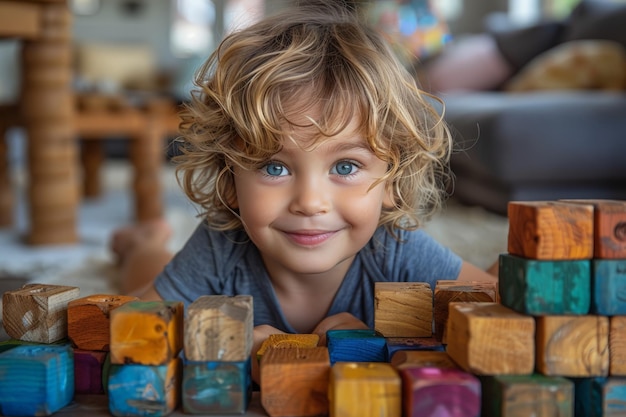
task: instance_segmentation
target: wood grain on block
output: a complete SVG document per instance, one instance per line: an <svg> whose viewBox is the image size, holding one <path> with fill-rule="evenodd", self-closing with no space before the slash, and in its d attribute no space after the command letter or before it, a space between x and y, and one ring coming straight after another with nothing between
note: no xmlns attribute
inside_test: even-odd
<svg viewBox="0 0 626 417"><path fill-rule="evenodd" d="M440 416L454 417L475 416L480 416L481 404L481 385L479 379L473 375L459 369L428 367L405 367L399 370L402 379L404 416L409 417Z"/></svg>
<svg viewBox="0 0 626 417"><path fill-rule="evenodd" d="M163 417L173 412L179 404L180 397L182 370L182 363L180 358L176 358L163 365L146 365L134 364L120 365L112 364L110 370L108 384L109 412L116 417L136 416L146 416Z"/></svg>
<svg viewBox="0 0 626 417"><path fill-rule="evenodd" d="M387 362L397 351L404 350L420 350L441 351L445 351L445 346L433 337L420 337L412 338L394 337L392 338L386 338L386 354Z"/></svg>
<svg viewBox="0 0 626 417"><path fill-rule="evenodd" d="M374 318L375 324L375 330L385 337L432 337L433 301L433 293L429 283L381 282L376 282L374 290L375 304Z"/></svg>
<svg viewBox="0 0 626 417"><path fill-rule="evenodd" d="M320 338L318 334L285 334L282 333L278 334L271 334L264 340L256 354L256 358L260 361L264 353L270 349L293 348L314 348L318 346Z"/></svg>
<svg viewBox="0 0 626 417"><path fill-rule="evenodd" d="M74 349L73 353L74 359L75 393L80 394L104 394L103 379L103 366L108 352L100 351L91 351L79 349Z"/></svg>
<svg viewBox="0 0 626 417"><path fill-rule="evenodd" d="M544 316L536 318L536 366L538 371L544 375L574 377L595 377L608 375L609 365L609 324L608 317L602 316L576 316L567 315L563 316Z"/></svg>
<svg viewBox="0 0 626 417"><path fill-rule="evenodd" d="M626 376L626 316L614 316L609 318L609 374L612 376Z"/></svg>
<svg viewBox="0 0 626 417"><path fill-rule="evenodd" d="M341 362L331 367L329 382L329 405L330 417L361 417L400 416L402 409L402 401L401 378L397 372L389 363Z"/></svg>
<svg viewBox="0 0 626 417"><path fill-rule="evenodd" d="M513 374L527 375L533 372L535 360L535 320L530 316L523 315L498 303L463 303L455 302L450 304L448 323L447 352L450 356L460 367L469 372L479 375L490 375Z"/></svg>
<svg viewBox="0 0 626 417"><path fill-rule="evenodd" d="M3 294L2 322L7 333L10 337L26 341L41 343L52 343L67 338L67 304L81 295L78 287L43 284L28 284L14 291L8 291Z"/></svg>
<svg viewBox="0 0 626 417"><path fill-rule="evenodd" d="M53 344L47 345L39 344L17 346L0 354L0 414L6 416L30 416L51 415L70 403L74 395L74 365L72 349L69 344Z"/></svg>
<svg viewBox="0 0 626 417"><path fill-rule="evenodd" d="M243 414L248 408L252 393L251 367L250 358L245 361L230 362L224 361L190 362L185 363L183 367L182 386L182 407L185 414L208 414L213 415L220 414Z"/></svg>
<svg viewBox="0 0 626 417"><path fill-rule="evenodd" d="M67 315L68 325L68 337L77 348L85 350L108 351L110 339L110 311L127 302L138 300L137 297L118 295L95 294L73 300L68 303Z"/></svg>
<svg viewBox="0 0 626 417"><path fill-rule="evenodd" d="M553 377L534 374L532 375L506 375L481 377L482 389L482 417L574 417L574 383L569 379L562 377Z"/></svg>
<svg viewBox="0 0 626 417"><path fill-rule="evenodd" d="M119 364L166 365L181 352L183 344L183 303L176 301L130 301L115 309L110 312L111 330L110 344L111 364Z"/></svg>
<svg viewBox="0 0 626 417"><path fill-rule="evenodd" d="M503 253L499 258L499 279L502 304L518 312L531 315L588 314L590 309L591 299L591 265L589 260L566 260L558 261L529 259Z"/></svg>
<svg viewBox="0 0 626 417"><path fill-rule="evenodd" d="M458 368L457 364L453 361L447 353L443 351L397 351L390 359L390 363L397 369L401 369L405 367L426 367L449 368Z"/></svg>
<svg viewBox="0 0 626 417"><path fill-rule="evenodd" d="M593 258L593 206L550 201L520 202L513 201L508 204L509 229L508 238L508 253L526 258L548 260L587 259Z"/></svg>
<svg viewBox="0 0 626 417"><path fill-rule="evenodd" d="M303 348L292 347L294 348L271 349L263 355L260 366L261 403L270 417L309 416L328 415L328 395L330 367L330 360L327 347Z"/></svg>
<svg viewBox="0 0 626 417"><path fill-rule="evenodd" d="M349 330L338 329L334 330L329 330L326 334L331 366L338 362L387 362L386 340L373 330L367 329L361 329Z"/></svg>
<svg viewBox="0 0 626 417"><path fill-rule="evenodd" d="M184 348L186 359L193 361L245 361L251 355L253 331L253 301L252 296L246 295L230 296L214 295L212 296L201 296L188 306L185 322L184 337Z"/></svg>
<svg viewBox="0 0 626 417"><path fill-rule="evenodd" d="M616 315L626 315L626 259L592 259L591 290L591 313L601 315L611 316Z"/></svg>
<svg viewBox="0 0 626 417"><path fill-rule="evenodd" d="M433 311L435 330L435 336L437 340L446 343L446 338L445 331L448 315L448 304L451 302L498 302L498 284L495 282L460 282L456 280L437 280L434 292L434 304Z"/></svg>

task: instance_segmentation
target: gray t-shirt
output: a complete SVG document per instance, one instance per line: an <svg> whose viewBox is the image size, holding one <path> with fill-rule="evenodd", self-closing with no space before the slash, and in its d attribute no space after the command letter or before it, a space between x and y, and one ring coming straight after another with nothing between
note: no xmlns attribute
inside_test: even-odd
<svg viewBox="0 0 626 417"><path fill-rule="evenodd" d="M183 301L186 307L201 295L253 295L254 325L268 324L280 330L291 333L296 333L284 317L258 249L249 240L244 230L225 232L211 230L202 222L184 246L156 279L155 288L164 300ZM460 258L447 248L443 247L422 231L398 231L399 241L381 227L361 251L356 256L330 307L329 316L343 312L349 312L372 328L374 324L374 282L428 282L434 290L436 280L458 278L462 262Z"/></svg>

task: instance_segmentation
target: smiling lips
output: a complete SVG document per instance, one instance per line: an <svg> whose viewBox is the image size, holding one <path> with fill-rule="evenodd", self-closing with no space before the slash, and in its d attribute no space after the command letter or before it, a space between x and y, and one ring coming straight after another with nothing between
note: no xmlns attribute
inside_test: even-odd
<svg viewBox="0 0 626 417"><path fill-rule="evenodd" d="M337 233L336 231L326 231L308 230L306 231L284 232L285 235L294 243L298 245L311 247L319 245L327 241Z"/></svg>

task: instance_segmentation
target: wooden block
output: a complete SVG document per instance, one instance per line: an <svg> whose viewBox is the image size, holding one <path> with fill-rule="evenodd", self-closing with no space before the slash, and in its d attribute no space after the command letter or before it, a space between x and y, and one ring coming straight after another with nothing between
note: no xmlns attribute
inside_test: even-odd
<svg viewBox="0 0 626 417"><path fill-rule="evenodd" d="M213 296L201 296L188 306L185 322L184 337L184 348L186 359L193 361L245 361L251 356L253 329L253 297L248 295L229 296L215 295Z"/></svg>
<svg viewBox="0 0 626 417"><path fill-rule="evenodd" d="M183 345L183 303L176 301L130 301L115 309L110 312L111 330L110 342L111 364L121 364L166 365L179 354Z"/></svg>
<svg viewBox="0 0 626 417"><path fill-rule="evenodd" d="M386 338L386 361L389 361L392 356L398 351L405 350L418 350L441 351L445 351L445 346L433 337L405 338L397 337L399 338Z"/></svg>
<svg viewBox="0 0 626 417"><path fill-rule="evenodd" d="M501 375L512 374L527 375L533 372L535 360L535 322L533 318L516 312L498 303L460 303L454 302L449 304L450 308L448 322L447 352L450 356L460 367L469 372L479 375Z"/></svg>
<svg viewBox="0 0 626 417"><path fill-rule="evenodd" d="M390 362L393 367L397 369L401 369L405 367L425 367L448 368L459 368L446 352L442 351L398 351L390 358Z"/></svg>
<svg viewBox="0 0 626 417"><path fill-rule="evenodd" d="M245 361L230 362L224 361L190 362L185 363L183 367L182 388L182 407L185 414L207 414L211 415L234 414L243 414L247 410L252 394L251 363L249 358Z"/></svg>
<svg viewBox="0 0 626 417"><path fill-rule="evenodd" d="M317 347L320 339L319 335L315 334L284 334L271 334L264 340L256 354L256 358L260 361L264 353L270 349L293 348L313 348Z"/></svg>
<svg viewBox="0 0 626 417"><path fill-rule="evenodd" d="M108 352L100 351L89 351L75 348L73 351L74 359L74 365L75 393L80 394L104 394L103 379L103 366Z"/></svg>
<svg viewBox="0 0 626 417"><path fill-rule="evenodd" d="M138 298L129 296L117 295L96 294L69 301L67 309L68 331L68 337L77 348L84 350L109 351L110 335L110 311L129 301L139 300Z"/></svg>
<svg viewBox="0 0 626 417"><path fill-rule="evenodd" d="M612 417L622 416L626 415L626 378L616 377L596 377L592 378L577 378L573 379L575 386L575 417L593 417L597 416Z"/></svg>
<svg viewBox="0 0 626 417"><path fill-rule="evenodd" d="M545 375L554 376L581 377L608 376L609 364L609 324L607 316L588 316L544 316L536 318L536 363L537 371Z"/></svg>
<svg viewBox="0 0 626 417"><path fill-rule="evenodd" d="M357 329L355 330L329 330L326 335L331 365L333 365L337 362L387 362L386 342L385 338L377 334L374 330L364 329Z"/></svg>
<svg viewBox="0 0 626 417"><path fill-rule="evenodd" d="M499 279L502 304L520 313L531 315L558 315L569 314L580 315L589 313L591 300L590 294L591 288L591 268L589 260L571 260L557 261L528 259L508 254L502 254L499 258Z"/></svg>
<svg viewBox="0 0 626 417"><path fill-rule="evenodd" d="M50 415L68 405L74 396L74 362L72 358L72 347L68 344L58 345L54 344L48 345L40 344L17 346L0 354L0 414L6 416L45 416Z"/></svg>
<svg viewBox="0 0 626 417"><path fill-rule="evenodd" d="M8 291L3 294L2 322L7 333L10 337L26 341L41 343L52 343L67 338L67 310L68 302L79 297L80 291L78 287L44 284L28 284L14 291Z"/></svg>
<svg viewBox="0 0 626 417"><path fill-rule="evenodd" d="M435 336L437 340L446 343L446 338L445 331L448 315L448 304L451 302L498 302L498 287L496 282L460 282L456 280L437 280L434 292L434 304L433 311L435 330Z"/></svg>
<svg viewBox="0 0 626 417"><path fill-rule="evenodd" d="M619 260L615 259L592 259L591 290L591 313L601 315L611 316L616 315L626 315L626 259Z"/></svg>
<svg viewBox="0 0 626 417"><path fill-rule="evenodd" d="M626 316L614 316L609 318L609 374L612 376L626 376Z"/></svg>
<svg viewBox="0 0 626 417"><path fill-rule="evenodd" d="M430 337L432 333L433 303L433 294L429 283L381 282L375 282L375 300L374 312L375 330L385 337Z"/></svg>
<svg viewBox="0 0 626 417"><path fill-rule="evenodd" d="M401 377L389 363L343 362L332 365L329 381L329 405L330 417L361 417L400 416L402 404Z"/></svg>
<svg viewBox="0 0 626 417"><path fill-rule="evenodd" d="M182 372L182 363L180 358L174 358L166 364L157 366L136 364L119 365L115 364L111 365L108 383L109 412L116 417L136 416L151 416L160 417L165 416L173 412L179 403Z"/></svg>
<svg viewBox="0 0 626 417"><path fill-rule="evenodd" d="M626 201L610 200L563 200L566 202L580 204L591 204L594 208L594 258L601 259L626 259Z"/></svg>
<svg viewBox="0 0 626 417"><path fill-rule="evenodd" d="M550 377L537 374L531 375L514 375L486 376L481 378L482 388L482 417L488 417L574 417L574 384L571 380L561 377Z"/></svg>
<svg viewBox="0 0 626 417"><path fill-rule="evenodd" d="M511 201L508 205L509 228L508 239L508 253L526 258L546 260L560 260L589 259L593 258L593 206L550 201L522 202Z"/></svg>
<svg viewBox="0 0 626 417"><path fill-rule="evenodd" d="M480 416L481 404L481 385L479 379L473 375L458 369L427 367L406 367L399 370L402 379L403 393L403 408L405 417L447 416L449 417Z"/></svg>
<svg viewBox="0 0 626 417"><path fill-rule="evenodd" d="M330 367L330 359L327 347L301 348L270 349L264 354L260 364L261 404L270 417L308 416L327 415L329 411L328 400L328 395Z"/></svg>

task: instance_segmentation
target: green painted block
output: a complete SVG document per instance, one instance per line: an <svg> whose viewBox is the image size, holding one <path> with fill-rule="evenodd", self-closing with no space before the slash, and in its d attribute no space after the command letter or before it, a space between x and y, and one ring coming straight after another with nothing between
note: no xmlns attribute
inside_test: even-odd
<svg viewBox="0 0 626 417"><path fill-rule="evenodd" d="M566 260L552 261L528 259L507 254L502 254L499 258L499 291L502 304L520 313L537 316L570 314L581 315L589 313L591 300L591 262L587 260Z"/></svg>
<svg viewBox="0 0 626 417"><path fill-rule="evenodd" d="M619 315L626 315L626 260L622 259L594 259L592 262L592 274L591 281L592 285L591 312L594 314L610 316Z"/></svg>

